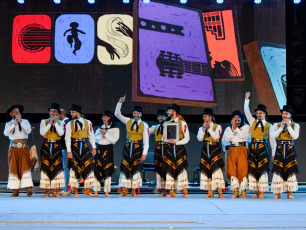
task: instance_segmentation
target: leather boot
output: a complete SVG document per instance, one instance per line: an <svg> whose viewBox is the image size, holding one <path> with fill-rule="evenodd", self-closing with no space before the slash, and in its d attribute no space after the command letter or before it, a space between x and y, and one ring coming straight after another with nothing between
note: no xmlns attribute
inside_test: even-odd
<svg viewBox="0 0 306 230"><path fill-rule="evenodd" d="M34 194L36 190L35 189L31 187L28 187L26 188L27 192L27 196L30 197Z"/></svg>
<svg viewBox="0 0 306 230"><path fill-rule="evenodd" d="M133 188L131 190L131 196L138 196L136 194L136 190L137 189Z"/></svg>
<svg viewBox="0 0 306 230"><path fill-rule="evenodd" d="M188 191L186 187L183 191L183 197L185 198L189 198Z"/></svg>
<svg viewBox="0 0 306 230"><path fill-rule="evenodd" d="M86 188L84 191L84 195L90 195L91 197L92 194L89 188Z"/></svg>
<svg viewBox="0 0 306 230"><path fill-rule="evenodd" d="M172 188L167 196L168 197L175 197L176 195L173 189Z"/></svg>
<svg viewBox="0 0 306 230"><path fill-rule="evenodd" d="M238 188L235 188L234 191L234 195L230 197L233 198L239 198L239 192Z"/></svg>
<svg viewBox="0 0 306 230"><path fill-rule="evenodd" d="M11 197L15 197L19 196L19 189L14 189L13 191L13 195L12 193Z"/></svg>
<svg viewBox="0 0 306 230"><path fill-rule="evenodd" d="M225 196L224 196L221 188L219 188L218 191L218 197L221 198L225 198Z"/></svg>
<svg viewBox="0 0 306 230"><path fill-rule="evenodd" d="M45 189L45 193L43 197L49 197L50 194L49 189Z"/></svg>
<svg viewBox="0 0 306 230"><path fill-rule="evenodd" d="M160 196L166 196L166 189L165 191L164 187L159 195Z"/></svg>
<svg viewBox="0 0 306 230"><path fill-rule="evenodd" d="M207 191L209 192L203 197L206 198L213 198L214 196L213 191L211 190Z"/></svg>
<svg viewBox="0 0 306 230"><path fill-rule="evenodd" d="M287 194L287 198L290 199L294 199L294 198L291 191L288 191Z"/></svg>
<svg viewBox="0 0 306 230"><path fill-rule="evenodd" d="M241 194L241 198L246 198L246 190L242 190Z"/></svg>
<svg viewBox="0 0 306 230"><path fill-rule="evenodd" d="M75 187L73 187L73 189L74 197L78 197L78 189Z"/></svg>
<svg viewBox="0 0 306 230"><path fill-rule="evenodd" d="M61 196L58 192L58 188L54 188L53 190L52 197L61 197Z"/></svg>
<svg viewBox="0 0 306 230"><path fill-rule="evenodd" d="M118 196L123 196L123 197L127 196L127 187L122 187L122 191L120 195Z"/></svg>

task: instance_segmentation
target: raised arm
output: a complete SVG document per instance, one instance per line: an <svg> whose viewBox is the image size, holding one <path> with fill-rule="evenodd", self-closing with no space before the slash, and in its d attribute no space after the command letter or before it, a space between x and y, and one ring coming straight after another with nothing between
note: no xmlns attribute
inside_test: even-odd
<svg viewBox="0 0 306 230"><path fill-rule="evenodd" d="M121 111L122 103L125 101L126 97L125 95L124 97L122 97L120 98L118 103L117 103L115 111L115 115L122 123L127 124L127 122L131 119L129 118L128 118L122 115Z"/></svg>
<svg viewBox="0 0 306 230"><path fill-rule="evenodd" d="M251 127L252 124L255 120L250 111L249 106L249 96L252 94L249 92L248 91L245 95L244 110L245 114L249 124L250 124Z"/></svg>

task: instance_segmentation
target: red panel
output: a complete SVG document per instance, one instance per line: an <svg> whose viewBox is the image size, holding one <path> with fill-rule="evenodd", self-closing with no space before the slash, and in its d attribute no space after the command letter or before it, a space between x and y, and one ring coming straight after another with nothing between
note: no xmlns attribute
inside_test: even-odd
<svg viewBox="0 0 306 230"><path fill-rule="evenodd" d="M12 58L14 62L19 63L49 63L51 56L51 18L47 15L19 15L14 18L13 24L12 41Z"/></svg>

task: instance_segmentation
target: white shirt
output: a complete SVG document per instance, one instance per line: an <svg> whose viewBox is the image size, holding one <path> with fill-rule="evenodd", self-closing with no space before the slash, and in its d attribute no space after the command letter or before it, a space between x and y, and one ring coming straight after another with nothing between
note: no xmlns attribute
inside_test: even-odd
<svg viewBox="0 0 306 230"><path fill-rule="evenodd" d="M10 141L11 140L28 139L28 134L32 133L31 132L31 126L28 120L24 119L22 119L21 124L20 122L22 130L19 130L19 126L17 122L17 125L14 124L14 120L12 120L6 123L4 133L4 135L9 137ZM15 132L13 134L13 132L15 128Z"/></svg>
<svg viewBox="0 0 306 230"><path fill-rule="evenodd" d="M222 145L222 148L223 152L226 152L226 146L230 146L230 141L226 141L224 135L223 136L221 141Z"/></svg>
<svg viewBox="0 0 306 230"><path fill-rule="evenodd" d="M287 129L288 129L289 134L290 134L293 139L294 140L298 139L300 131L300 125L296 123L295 124L294 128L293 130L291 126L291 122L290 120L290 124ZM272 128L272 133L271 133L273 137L274 138L278 138L281 133L283 130L284 129L280 126L278 129L278 123L275 123Z"/></svg>
<svg viewBox="0 0 306 230"><path fill-rule="evenodd" d="M144 122L143 141L143 155L147 155L147 154L149 147L149 128L147 124L147 123ZM123 123L126 125L130 118L126 117L121 114L121 111L122 103L118 102L116 106L115 112L115 116ZM140 125L141 119L139 119L137 123ZM136 129L136 126L133 126L133 129ZM132 119L132 124L134 121L134 119Z"/></svg>
<svg viewBox="0 0 306 230"><path fill-rule="evenodd" d="M76 120L72 120L72 121L68 122L66 126L65 143L66 141L67 152L71 152L71 124L73 121L73 125L75 125ZM94 135L91 121L87 120L88 122L88 138L90 143L92 147L92 148L96 148L95 141L95 137ZM81 118L77 120L80 121L83 125L83 129L85 128L84 121L84 120L81 116ZM81 129L79 124L77 124L79 130Z"/></svg>
<svg viewBox="0 0 306 230"><path fill-rule="evenodd" d="M250 129L249 125L245 124L240 128L237 127L233 133L231 127L228 127L225 129L224 136L225 141L229 141L233 144L238 144L240 142L247 142L248 138L249 130Z"/></svg>
<svg viewBox="0 0 306 230"><path fill-rule="evenodd" d="M222 128L220 125L217 125L217 127L215 131L213 131L213 129L214 123L212 122L211 121L209 129L207 130L211 137L215 140L216 140L221 138ZM198 132L197 137L199 141L203 141L203 140L205 133L205 129L203 126L199 128Z"/></svg>
<svg viewBox="0 0 306 230"><path fill-rule="evenodd" d="M100 145L107 145L114 144L118 141L119 137L119 128L110 128L110 126L107 126L108 129L107 129L105 134L103 138L102 135L100 132L101 128L98 128L95 133L95 141ZM105 125L103 124L102 128L105 128Z"/></svg>
<svg viewBox="0 0 306 230"><path fill-rule="evenodd" d="M46 123L44 119L42 121L41 119L40 128L40 132L41 136L44 136L48 131L51 127L50 121L47 126ZM54 126L55 126L55 129L58 135L61 136L64 134L64 124L66 124L62 121L61 121L59 126L58 122L56 122Z"/></svg>
<svg viewBox="0 0 306 230"><path fill-rule="evenodd" d="M190 135L187 123L183 120L182 121L182 131L184 135L184 138L183 139L178 141L177 143L176 141L176 145L184 145L188 143L190 139ZM172 122L179 122L179 117L174 118L176 119L169 121Z"/></svg>
<svg viewBox="0 0 306 230"><path fill-rule="evenodd" d="M246 99L244 105L244 111L249 124L252 126L253 122L258 122L258 120L253 117L250 111L249 106L249 99ZM272 134L273 128L272 130L272 125L270 126L269 135L269 139L270 145L272 152L272 156L276 155L275 154L276 148L276 143L275 138L273 138ZM262 122L263 126L265 126L266 122L265 118ZM261 127L261 124L260 124L256 127ZM250 131L251 133L251 130Z"/></svg>

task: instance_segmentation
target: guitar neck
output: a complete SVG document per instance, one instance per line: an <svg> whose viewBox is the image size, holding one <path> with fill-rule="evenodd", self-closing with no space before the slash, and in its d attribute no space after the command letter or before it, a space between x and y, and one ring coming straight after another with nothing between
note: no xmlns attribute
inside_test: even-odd
<svg viewBox="0 0 306 230"><path fill-rule="evenodd" d="M209 76L211 75L209 65L208 63L194 62L186 61L182 61L181 64L182 68L185 73L189 73L198 75Z"/></svg>

